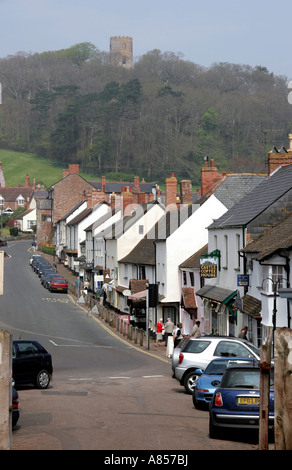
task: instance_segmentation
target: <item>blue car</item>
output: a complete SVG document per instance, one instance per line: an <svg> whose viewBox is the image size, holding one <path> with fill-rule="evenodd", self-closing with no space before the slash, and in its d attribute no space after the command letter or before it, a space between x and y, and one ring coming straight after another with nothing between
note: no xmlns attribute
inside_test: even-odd
<svg viewBox="0 0 292 470"><path fill-rule="evenodd" d="M243 358L223 358L215 359L211 361L205 370L197 369L196 372L200 376L196 382L193 393L193 404L196 409L208 409L215 389L219 387L221 379L226 369L229 365L242 363L246 364L251 362L257 364L257 362L255 359Z"/></svg>
<svg viewBox="0 0 292 470"><path fill-rule="evenodd" d="M223 376L220 385L215 391L212 398L209 409L209 438L218 438L224 431L231 430L259 430L260 388L260 367L251 365L238 365L228 367ZM274 426L274 374L273 369L270 372L269 420L268 425L271 431Z"/></svg>

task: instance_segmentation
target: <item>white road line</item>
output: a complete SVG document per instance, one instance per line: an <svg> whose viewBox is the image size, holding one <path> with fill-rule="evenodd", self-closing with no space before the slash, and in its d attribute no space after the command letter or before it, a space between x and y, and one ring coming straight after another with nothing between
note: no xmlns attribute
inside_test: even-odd
<svg viewBox="0 0 292 470"><path fill-rule="evenodd" d="M141 376L144 378L151 378L164 377L163 375L152 375L148 376Z"/></svg>

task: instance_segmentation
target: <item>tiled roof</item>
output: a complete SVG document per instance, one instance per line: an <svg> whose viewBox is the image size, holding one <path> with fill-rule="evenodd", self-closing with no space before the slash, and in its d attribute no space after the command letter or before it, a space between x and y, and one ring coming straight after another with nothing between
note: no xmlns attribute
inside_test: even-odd
<svg viewBox="0 0 292 470"><path fill-rule="evenodd" d="M260 319L261 317L260 313L262 308L261 301L247 294L242 297L242 312L255 318L256 318Z"/></svg>
<svg viewBox="0 0 292 470"><path fill-rule="evenodd" d="M182 288L183 302L184 308L187 309L196 309L197 307L197 305L193 288Z"/></svg>
<svg viewBox="0 0 292 470"><path fill-rule="evenodd" d="M249 243L242 251L246 253L255 253L254 258L259 261L270 256L276 252L283 249L292 249L292 214L290 214L281 222L273 228L263 235L257 239Z"/></svg>
<svg viewBox="0 0 292 470"><path fill-rule="evenodd" d="M292 187L292 164L279 169L267 179L263 181L224 214L208 227L209 229L218 228L247 225L249 223L263 212L272 204L288 192Z"/></svg>

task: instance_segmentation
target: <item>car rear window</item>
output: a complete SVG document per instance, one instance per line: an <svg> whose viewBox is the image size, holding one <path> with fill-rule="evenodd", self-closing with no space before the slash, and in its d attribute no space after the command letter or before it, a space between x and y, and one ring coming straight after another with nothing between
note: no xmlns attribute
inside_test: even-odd
<svg viewBox="0 0 292 470"><path fill-rule="evenodd" d="M67 284L67 281L64 279L53 279L53 282L57 284Z"/></svg>
<svg viewBox="0 0 292 470"><path fill-rule="evenodd" d="M209 346L210 342L210 341L197 340L195 341L190 340L185 347L183 351L183 352L196 353L200 353L202 352Z"/></svg>

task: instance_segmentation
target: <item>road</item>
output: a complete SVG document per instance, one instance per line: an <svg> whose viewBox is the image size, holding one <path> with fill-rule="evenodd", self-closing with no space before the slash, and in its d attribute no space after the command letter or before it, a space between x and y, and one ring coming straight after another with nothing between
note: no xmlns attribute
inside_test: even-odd
<svg viewBox="0 0 292 470"><path fill-rule="evenodd" d="M257 449L255 442L238 439L211 440L208 436L208 412L194 409L191 399L171 376L170 365L144 352L139 351L106 330L89 314L73 302L69 295L48 292L40 283L39 279L29 266L29 242L11 242L5 250L9 256L5 258L4 277L4 294L1 298L0 328L10 331L14 338L36 339L52 354L54 369L53 380L48 390L39 390L27 387L19 389L20 403L20 416L19 425L13 432L13 450L105 450L160 451L164 449L175 451L212 450L246 450Z"/></svg>

